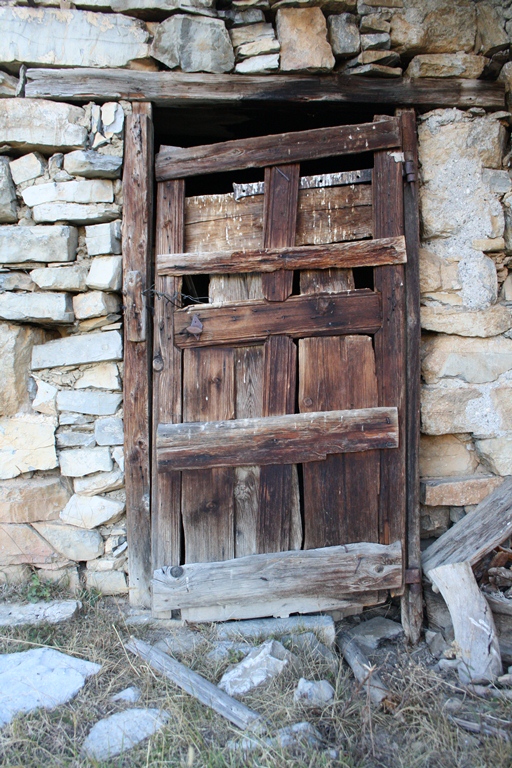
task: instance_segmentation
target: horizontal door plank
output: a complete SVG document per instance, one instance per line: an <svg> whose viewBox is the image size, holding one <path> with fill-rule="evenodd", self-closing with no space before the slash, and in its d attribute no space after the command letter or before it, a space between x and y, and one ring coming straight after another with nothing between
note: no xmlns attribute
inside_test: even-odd
<svg viewBox="0 0 512 768"><path fill-rule="evenodd" d="M272 601L300 597L322 600L329 598L343 599L370 590L393 589L401 586L402 572L402 550L400 542L384 545L363 542L309 550L253 555L221 562L188 564L178 568L164 568L155 572L152 583L154 599L166 594L173 609L189 608L255 601Z"/></svg>
<svg viewBox="0 0 512 768"><path fill-rule="evenodd" d="M260 342L272 335L286 335L296 338L324 335L336 335L354 333L375 333L381 326L381 295L365 288L337 294L321 294L292 296L283 302L269 302L265 300L252 300L244 302L219 305L197 305L175 312L175 324L174 343L178 348L198 347L228 344L240 345Z"/></svg>
<svg viewBox="0 0 512 768"><path fill-rule="evenodd" d="M188 148L162 147L156 158L156 178L160 181L212 173L232 171L246 168L265 167L286 163L292 163L308 160L391 148L400 146L400 126L397 118L390 118L379 122L365 123L356 125L340 126L234 140Z"/></svg>
<svg viewBox="0 0 512 768"><path fill-rule="evenodd" d="M253 76L191 73L130 71L125 69L108 69L80 68L64 69L27 69L26 97L82 102L93 101L149 101L158 106L174 107L183 105L252 102L316 102L390 104L401 106L409 105L442 106L463 108L475 106L501 109L505 107L505 83L480 80L429 78L414 79L400 78L385 80L339 75L275 75Z"/></svg>
<svg viewBox="0 0 512 768"><path fill-rule="evenodd" d="M398 237L366 241L360 241L320 246L308 246L285 248L269 248L257 250L213 252L209 251L157 255L157 268L159 276L173 276L203 274L238 274L255 272L266 273L282 270L324 269L337 268L350 268L366 266L377 266L406 263L405 237Z"/></svg>
<svg viewBox="0 0 512 768"><path fill-rule="evenodd" d="M159 471L213 468L211 467L287 464L323 460L327 455L384 448L396 448L398 444L398 420L396 407L328 411L220 421L173 424L159 424L157 431L157 453Z"/></svg>

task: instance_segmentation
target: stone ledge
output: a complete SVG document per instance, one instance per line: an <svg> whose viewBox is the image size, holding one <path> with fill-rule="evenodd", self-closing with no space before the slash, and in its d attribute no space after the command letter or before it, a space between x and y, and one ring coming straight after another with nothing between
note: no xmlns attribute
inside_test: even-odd
<svg viewBox="0 0 512 768"><path fill-rule="evenodd" d="M423 479L420 484L420 500L422 504L429 506L462 506L479 504L484 498L502 484L504 478L491 475L475 475L464 477L436 478Z"/></svg>

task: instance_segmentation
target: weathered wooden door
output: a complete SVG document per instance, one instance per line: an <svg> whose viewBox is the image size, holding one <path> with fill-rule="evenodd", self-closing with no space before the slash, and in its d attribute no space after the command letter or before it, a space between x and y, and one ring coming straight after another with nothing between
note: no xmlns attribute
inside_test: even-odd
<svg viewBox="0 0 512 768"><path fill-rule="evenodd" d="M404 585L405 503L405 297L404 284L403 161L400 118L384 117L367 124L327 128L186 149L162 148L157 158L157 212L154 371L153 611L161 617L178 608L189 620L210 620L307 612L379 603L390 589L399 594ZM186 198L185 178L249 167L264 167L264 185L242 190L239 201L232 194ZM300 161L373 152L373 167L358 173L301 179ZM207 298L191 300L194 282L208 289Z"/></svg>

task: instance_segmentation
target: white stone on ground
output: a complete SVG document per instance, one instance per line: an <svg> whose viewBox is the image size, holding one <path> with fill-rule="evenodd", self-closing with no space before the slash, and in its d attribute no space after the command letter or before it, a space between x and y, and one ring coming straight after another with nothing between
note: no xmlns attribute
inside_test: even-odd
<svg viewBox="0 0 512 768"><path fill-rule="evenodd" d="M141 697L141 693L139 689L135 686L131 686L119 692L111 697L111 702L117 702L119 701L129 703L136 703Z"/></svg>
<svg viewBox="0 0 512 768"><path fill-rule="evenodd" d="M7 226L0 227L0 264L13 264L29 262L67 262L75 260L78 239L77 230L73 227L56 225L58 226L39 226L35 227Z"/></svg>
<svg viewBox="0 0 512 768"><path fill-rule="evenodd" d="M267 640L260 646L251 651L244 660L228 671L222 677L218 687L233 696L246 694L261 685L270 681L296 662L297 657L285 649L283 645L275 640Z"/></svg>
<svg viewBox="0 0 512 768"><path fill-rule="evenodd" d="M270 636L274 637L304 631L314 632L325 645L332 647L335 641L335 625L331 616L320 614L318 615L309 615L284 618L271 618L224 622L217 625L217 639L237 639L241 637L248 640L253 639L258 639Z"/></svg>
<svg viewBox="0 0 512 768"><path fill-rule="evenodd" d="M154 709L133 708L117 713L97 722L92 728L83 744L82 751L88 758L99 761L104 761L123 753L132 748L145 739L153 735L166 725L170 717L165 711Z"/></svg>
<svg viewBox="0 0 512 768"><path fill-rule="evenodd" d="M92 263L87 278L87 284L89 288L107 291L120 291L122 283L122 256L112 255L114 256L106 256L95 258Z"/></svg>
<svg viewBox="0 0 512 768"><path fill-rule="evenodd" d="M240 654L240 655L245 656L254 648L247 643L231 641L219 641L214 644L214 646L207 654L207 658L214 663L220 663L228 660L231 656Z"/></svg>
<svg viewBox="0 0 512 768"><path fill-rule="evenodd" d="M58 339L39 345L34 346L32 356L32 370L98 362L122 360L122 336L117 330L108 332L92 333Z"/></svg>
<svg viewBox="0 0 512 768"><path fill-rule="evenodd" d="M81 528L90 529L95 528L100 525L104 525L112 523L118 520L124 511L125 505L123 502L100 496L80 496L75 493L71 498L64 509L60 513L60 519L64 522Z"/></svg>
<svg viewBox="0 0 512 768"><path fill-rule="evenodd" d="M74 617L82 606L81 602L74 600L42 602L32 604L6 603L0 604L0 626L10 626L33 625L47 623L54 624L66 621Z"/></svg>
<svg viewBox="0 0 512 768"><path fill-rule="evenodd" d="M402 638L404 634L402 625L389 619L378 616L370 620L361 622L358 626L350 630L350 633L361 647L368 652L374 651L386 642L393 642Z"/></svg>
<svg viewBox="0 0 512 768"><path fill-rule="evenodd" d="M38 648L22 652L0 655L0 725L7 725L19 713L28 712L41 707L51 709L72 699L83 686L88 677L101 671L100 665L70 656L49 648Z"/></svg>
<svg viewBox="0 0 512 768"><path fill-rule="evenodd" d="M238 741L232 740L227 743L228 749L235 751L249 752L259 749L263 746L280 749L321 748L322 746L322 737L319 731L306 721L289 726L287 726L279 730L274 737L268 737L260 739L252 738L244 738Z"/></svg>
<svg viewBox="0 0 512 768"><path fill-rule="evenodd" d="M109 223L92 225L85 228L86 236L86 245L89 256L113 254L121 254L121 221L117 220Z"/></svg>
<svg viewBox="0 0 512 768"><path fill-rule="evenodd" d="M294 702L313 707L321 707L331 702L334 698L335 692L333 687L327 680L315 681L310 681L301 677L294 693Z"/></svg>

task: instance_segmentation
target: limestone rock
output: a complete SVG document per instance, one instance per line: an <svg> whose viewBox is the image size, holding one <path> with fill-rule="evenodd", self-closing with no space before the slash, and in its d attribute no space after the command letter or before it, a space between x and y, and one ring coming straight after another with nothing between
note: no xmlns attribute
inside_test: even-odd
<svg viewBox="0 0 512 768"><path fill-rule="evenodd" d="M149 54L147 29L141 22L119 15L111 14L107 17L93 13L74 10L4 7L0 9L0 24L3 34L0 40L0 61L10 65L20 64L61 67L124 67L133 59L146 58Z"/></svg>
<svg viewBox="0 0 512 768"><path fill-rule="evenodd" d="M5 157L0 157L0 224L7 224L17 222L18 218L17 215L16 192L12 178L9 163L9 158Z"/></svg>
<svg viewBox="0 0 512 768"><path fill-rule="evenodd" d="M0 482L0 522L7 523L29 523L57 519L60 512L67 503L71 495L68 485L61 477L54 475L50 476L35 476L29 479L19 478Z"/></svg>
<svg viewBox="0 0 512 768"><path fill-rule="evenodd" d="M72 261L76 258L77 240L77 231L74 227L57 225L59 226L46 226L28 227L12 226L0 227L0 264L14 264L30 262L67 262Z"/></svg>
<svg viewBox="0 0 512 768"><path fill-rule="evenodd" d="M422 375L427 384L435 383L439 379L445 377L457 377L469 383L480 383L493 381L507 371L512 369L512 340L501 337L494 337L485 339L465 338L443 335L431 337L424 343L422 353Z"/></svg>
<svg viewBox="0 0 512 768"><path fill-rule="evenodd" d="M88 496L105 493L122 488L124 484L124 474L119 468L110 472L102 472L84 477L74 479L74 487L75 493Z"/></svg>
<svg viewBox="0 0 512 768"><path fill-rule="evenodd" d="M92 388L114 390L119 390L120 388L118 369L115 363L104 363L92 367L86 370L78 380L74 384L75 389Z"/></svg>
<svg viewBox="0 0 512 768"><path fill-rule="evenodd" d="M259 74L274 71L279 69L279 54L270 54L268 55L254 56L237 63L234 71L239 74Z"/></svg>
<svg viewBox="0 0 512 768"><path fill-rule="evenodd" d="M86 227L86 245L89 256L109 254L121 254L121 222L118 220L109 223L94 225Z"/></svg>
<svg viewBox="0 0 512 768"><path fill-rule="evenodd" d="M420 447L419 460L421 477L447 477L461 475L471 475L478 466L478 461L471 439L462 435L442 435L438 436L422 435L420 439Z"/></svg>
<svg viewBox="0 0 512 768"><path fill-rule="evenodd" d="M252 43L265 38L271 40L275 39L275 32L271 23L257 23L231 29L229 33L233 47L236 49L243 45Z"/></svg>
<svg viewBox="0 0 512 768"><path fill-rule="evenodd" d="M13 77L2 71L0 73L0 98L9 97L15 97L17 90L18 86L18 82L17 78Z"/></svg>
<svg viewBox="0 0 512 768"><path fill-rule="evenodd" d="M344 71L354 67L367 65L368 64L377 64L382 66L395 67L400 65L400 57L394 51L376 50L364 50L354 58L347 61Z"/></svg>
<svg viewBox="0 0 512 768"><path fill-rule="evenodd" d="M36 648L27 651L5 654L0 657L0 689L2 693L0 701L0 726L7 725L18 713L29 712L40 707L51 709L72 699L84 685L87 678L101 670L100 665L67 655L50 648Z"/></svg>
<svg viewBox="0 0 512 768"><path fill-rule="evenodd" d="M0 297L0 319L47 324L51 325L55 324L70 323L74 321L74 316L70 296L64 293L2 293Z"/></svg>
<svg viewBox="0 0 512 768"><path fill-rule="evenodd" d="M65 221L69 221L77 225L85 225L112 221L118 218L120 213L120 208L117 204L101 203L80 204L76 203L44 203L46 204L36 205L32 210L33 218L36 223Z"/></svg>
<svg viewBox="0 0 512 768"><path fill-rule="evenodd" d="M40 413L52 416L57 415L56 402L57 388L46 382L41 380L35 379L37 386L37 392L32 404L32 409Z"/></svg>
<svg viewBox="0 0 512 768"><path fill-rule="evenodd" d="M32 571L27 565L9 565L5 566L0 565L0 584L15 585L22 584L30 579Z"/></svg>
<svg viewBox="0 0 512 768"><path fill-rule="evenodd" d="M123 473L124 471L124 451L123 447L119 446L112 449L112 457L117 464Z"/></svg>
<svg viewBox="0 0 512 768"><path fill-rule="evenodd" d="M69 477L81 477L98 472L110 472L113 467L112 462L108 448L102 447L70 449L61 451L59 456L62 475Z"/></svg>
<svg viewBox="0 0 512 768"><path fill-rule="evenodd" d="M460 0L455 4L447 0L431 0L427 3L422 0L407 0L404 10L393 14L391 21L391 37L392 47L400 53L410 55L428 53L441 53L472 52L475 43L476 21L475 4L468 0Z"/></svg>
<svg viewBox="0 0 512 768"><path fill-rule="evenodd" d="M120 302L118 297L110 293L106 293L101 291L92 291L77 295L73 299L73 307L76 318L80 320L90 318L99 317L118 312L120 307Z"/></svg>
<svg viewBox="0 0 512 768"><path fill-rule="evenodd" d="M468 311L454 307L430 305L421 308L421 324L424 329L443 333L474 337L487 337L496 336L509 330L512 326L512 314L508 308L499 304L484 310L476 311Z"/></svg>
<svg viewBox="0 0 512 768"><path fill-rule="evenodd" d="M376 33L381 32L390 33L390 23L384 19L380 14L370 14L362 17L360 24L360 29L361 33Z"/></svg>
<svg viewBox="0 0 512 768"><path fill-rule="evenodd" d="M252 650L243 661L224 673L218 686L232 696L238 696L246 694L262 684L267 683L295 663L296 657L284 648L282 644L275 640L267 640L260 646Z"/></svg>
<svg viewBox="0 0 512 768"><path fill-rule="evenodd" d="M367 652L373 652L386 642L392 642L396 641L404 636L402 625L389 619L378 616L366 621L362 622L354 628L350 630L350 634L363 649Z"/></svg>
<svg viewBox="0 0 512 768"><path fill-rule="evenodd" d="M459 52L455 54L424 54L414 57L406 71L406 75L413 78L430 77L455 77L471 79L478 79L482 73L487 60L483 57Z"/></svg>
<svg viewBox="0 0 512 768"><path fill-rule="evenodd" d="M37 522L32 525L38 533L59 553L70 560L80 562L94 559L102 555L104 550L103 539L98 531L82 529L77 527L56 522Z"/></svg>
<svg viewBox="0 0 512 768"><path fill-rule="evenodd" d="M508 172L508 171L493 169L486 169L484 168L482 172L482 180L488 187L492 193L499 195L504 195L511 191L512 187L512 180Z"/></svg>
<svg viewBox="0 0 512 768"><path fill-rule="evenodd" d="M336 57L343 57L352 56L358 53L360 49L360 35L359 30L356 24L356 18L351 14L340 14L328 16L328 27L329 41L333 52Z"/></svg>
<svg viewBox="0 0 512 768"><path fill-rule="evenodd" d="M62 103L36 99L0 99L0 145L6 145L29 152L35 150L41 150L47 152L84 148L87 141L87 130L84 126L85 113L82 108ZM0 23L3 33L0 45L10 45L9 36L3 26L3 19L6 13L12 13L10 8L0 8ZM45 30L44 38L48 37L49 30ZM42 13L34 9L30 9L34 13ZM29 9L16 9L25 12ZM4 59L0 52L0 60Z"/></svg>
<svg viewBox="0 0 512 768"><path fill-rule="evenodd" d="M126 594L128 590L125 573L121 571L109 571L103 572L86 570L85 574L87 589L95 589L102 594L107 595Z"/></svg>
<svg viewBox="0 0 512 768"><path fill-rule="evenodd" d="M125 504L119 501L100 496L80 496L75 493L71 498L64 509L60 513L60 519L65 523L73 525L82 528L90 529L115 522L120 518L125 508Z"/></svg>
<svg viewBox="0 0 512 768"><path fill-rule="evenodd" d="M111 0L111 4L112 10L116 12L127 13L131 15L146 15L150 12L164 13L168 14L172 12L181 11L189 13L208 14L212 11L214 4L213 0Z"/></svg>
<svg viewBox="0 0 512 768"><path fill-rule="evenodd" d="M36 287L28 275L23 272L13 271L7 272L0 272L0 292L7 291L33 291Z"/></svg>
<svg viewBox="0 0 512 768"><path fill-rule="evenodd" d="M99 392L78 391L61 390L57 396L57 406L60 411L69 411L80 413L95 415L113 415L122 401L122 395L113 393Z"/></svg>
<svg viewBox="0 0 512 768"><path fill-rule="evenodd" d="M78 150L73 152L66 154L64 158L64 170L72 176L82 176L86 178L99 179L115 179L120 177L122 165L122 158L117 156L101 154L93 150Z"/></svg>
<svg viewBox="0 0 512 768"><path fill-rule="evenodd" d="M428 479L421 481L421 500L423 504L430 506L444 505L449 506L463 506L479 504L488 495L501 485L503 478L490 475L475 475L467 477L461 477Z"/></svg>
<svg viewBox="0 0 512 768"><path fill-rule="evenodd" d="M36 179L44 174L46 167L46 162L43 156L38 153L30 153L10 162L10 167L12 176L14 183L18 185L30 180Z"/></svg>
<svg viewBox="0 0 512 768"><path fill-rule="evenodd" d="M294 702L303 705L313 707L322 707L331 702L334 698L335 693L334 689L327 680L315 681L310 681L301 677L294 693Z"/></svg>
<svg viewBox="0 0 512 768"><path fill-rule="evenodd" d="M106 331L108 332L93 333L59 339L40 345L34 346L32 354L32 370L98 362L122 360L122 338L119 331Z"/></svg>
<svg viewBox="0 0 512 768"><path fill-rule="evenodd" d="M179 65L184 72L206 72L219 73L230 72L234 65L234 55L230 39L224 23L219 19L194 16L187 16L178 14L167 19L159 25L156 31L151 52L152 56L172 69Z"/></svg>
<svg viewBox="0 0 512 768"><path fill-rule="evenodd" d="M114 417L106 417L95 421L95 438L98 445L123 445L124 440L123 421L122 419Z"/></svg>
<svg viewBox="0 0 512 768"><path fill-rule="evenodd" d="M344 68L344 73L348 75L361 76L377 78L394 78L401 77L403 73L401 67L394 67L383 65L379 63L371 63L363 65Z"/></svg>
<svg viewBox="0 0 512 768"><path fill-rule="evenodd" d="M476 443L476 448L482 463L494 473L503 476L507 476L512 475L512 438L508 436L479 440Z"/></svg>
<svg viewBox="0 0 512 768"><path fill-rule="evenodd" d="M486 56L492 56L499 51L508 49L510 42L496 10L491 3L485 2L481 2L476 5L477 17L477 30L475 47L475 51Z"/></svg>
<svg viewBox="0 0 512 768"><path fill-rule="evenodd" d="M119 701L129 703L136 703L141 697L141 693L139 689L135 686L131 686L125 689L124 689L111 697L111 702L117 702Z"/></svg>
<svg viewBox="0 0 512 768"><path fill-rule="evenodd" d="M422 539L435 537L436 538L440 536L448 530L450 523L450 506L426 506L420 505L420 536Z"/></svg>
<svg viewBox="0 0 512 768"><path fill-rule="evenodd" d="M81 602L74 600L55 600L48 602L40 602L33 604L10 603L0 604L0 626L13 626L36 625L44 623L55 624L67 621L74 617L82 606Z"/></svg>
<svg viewBox="0 0 512 768"><path fill-rule="evenodd" d="M388 50L390 47L390 35L387 33L377 33L375 34L363 34L360 39L361 43L361 48L363 51L370 50Z"/></svg>
<svg viewBox="0 0 512 768"><path fill-rule="evenodd" d="M96 446L96 442L92 433L72 430L62 430L57 435L57 447L60 448L83 447L87 448Z"/></svg>
<svg viewBox="0 0 512 768"><path fill-rule="evenodd" d="M103 132L106 138L110 139L115 136L122 136L124 125L124 112L122 106L116 102L107 102L101 106L101 119L103 127Z"/></svg>
<svg viewBox="0 0 512 768"><path fill-rule="evenodd" d="M62 291L77 292L86 290L86 284L87 266L80 264L67 267L55 267L39 268L31 271L30 276L33 282L42 290Z"/></svg>
<svg viewBox="0 0 512 768"><path fill-rule="evenodd" d="M89 758L95 761L105 761L125 752L156 733L164 727L168 721L170 716L164 711L156 709L149 709L135 708L119 712L101 720L94 725L85 740L82 749L83 753Z"/></svg>
<svg viewBox="0 0 512 768"><path fill-rule="evenodd" d="M261 750L262 744L268 748L275 750L290 750L296 753L306 750L316 749L317 750L323 748L323 743L322 736L319 731L308 722L301 722L279 729L274 737L256 738L247 737L238 741L232 740L227 742L228 749L241 752L245 755L250 752L257 750Z"/></svg>
<svg viewBox="0 0 512 768"><path fill-rule="evenodd" d="M512 300L512 276L510 273L505 280L502 286L501 295L504 301L511 302Z"/></svg>
<svg viewBox="0 0 512 768"><path fill-rule="evenodd" d="M107 291L120 291L122 284L122 256L105 256L94 259L90 268L87 278L87 284L89 288Z"/></svg>
<svg viewBox="0 0 512 768"><path fill-rule="evenodd" d="M50 565L58 560L58 556L48 542L39 536L30 525L22 524L0 524L0 564L10 566L22 564L41 565Z"/></svg>
<svg viewBox="0 0 512 768"><path fill-rule="evenodd" d="M236 52L236 60L241 61L250 57L253 57L270 54L279 53L280 49L280 45L278 40L270 37L265 37L258 40L240 46Z"/></svg>
<svg viewBox="0 0 512 768"><path fill-rule="evenodd" d="M265 18L262 10L255 8L242 11L238 10L235 8L227 8L229 9L217 10L218 17L224 20L228 28L237 27L258 23L264 22Z"/></svg>
<svg viewBox="0 0 512 768"><path fill-rule="evenodd" d="M440 434L472 432L483 437L493 437L502 430L512 429L512 390L505 384L489 387L464 384L459 380L441 380L438 384L423 387L421 402L421 414L423 431L428 434Z"/></svg>
<svg viewBox="0 0 512 768"><path fill-rule="evenodd" d="M114 197L112 180L84 180L82 181L52 182L28 187L21 193L25 204L31 207L47 203L56 203L60 202L84 204L91 203L112 202Z"/></svg>
<svg viewBox="0 0 512 768"><path fill-rule="evenodd" d="M30 326L23 326L0 322L0 416L11 416L29 407L28 383L29 379L30 361L34 345L39 344L44 341L45 337L44 331Z"/></svg>
<svg viewBox="0 0 512 768"><path fill-rule="evenodd" d="M281 48L281 70L287 72L295 72L308 71L312 72L333 70L335 61L331 48L327 40L327 27L325 18L320 8L288 8L279 10L277 14L277 33Z"/></svg>
<svg viewBox="0 0 512 768"><path fill-rule="evenodd" d="M21 474L36 470L48 470L57 467L57 458L55 448L55 423L52 418L40 415L28 415L20 414L15 417L0 419L0 479L4 480L16 477Z"/></svg>
<svg viewBox="0 0 512 768"><path fill-rule="evenodd" d="M81 587L77 567L67 567L57 568L38 568L37 575L41 582L57 584L72 593L76 593Z"/></svg>

